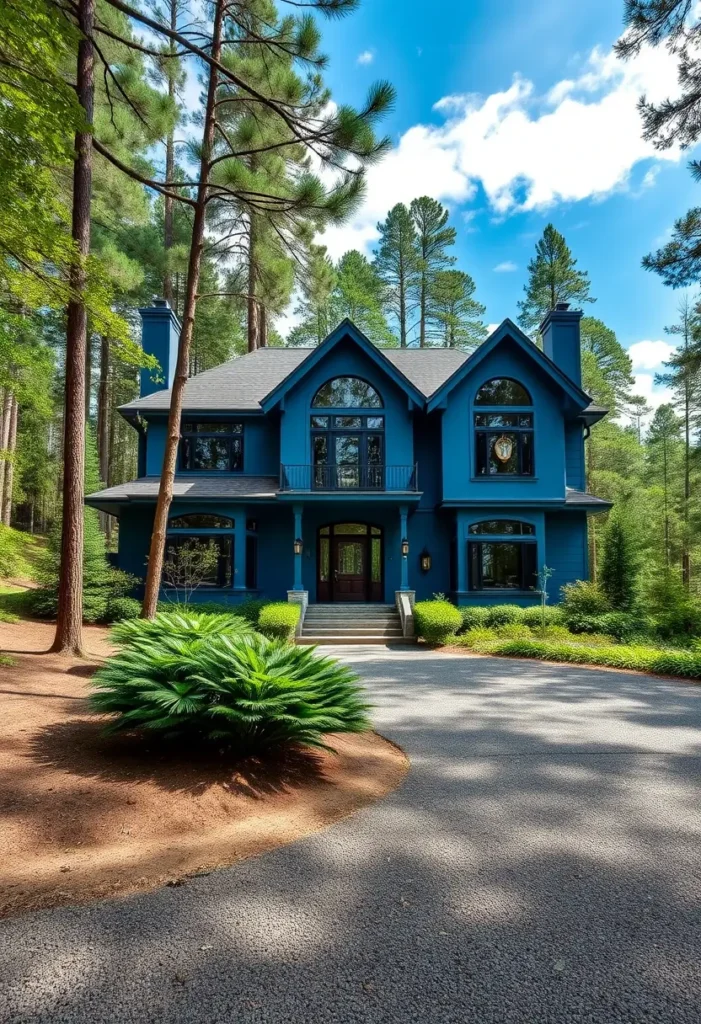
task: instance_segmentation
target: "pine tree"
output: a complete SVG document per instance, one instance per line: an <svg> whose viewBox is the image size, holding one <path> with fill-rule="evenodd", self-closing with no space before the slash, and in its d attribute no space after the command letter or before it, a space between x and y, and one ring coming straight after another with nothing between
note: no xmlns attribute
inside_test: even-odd
<svg viewBox="0 0 701 1024"><path fill-rule="evenodd" d="M634 382L631 358L617 339L615 332L600 320L592 317L582 317L581 325L582 387L597 403L608 408L610 418L614 417L629 403Z"/></svg>
<svg viewBox="0 0 701 1024"><path fill-rule="evenodd" d="M613 609L619 611L631 611L637 596L637 580L639 569L637 554L630 525L622 508L618 506L610 513L604 537L601 568L599 576L599 582Z"/></svg>
<svg viewBox="0 0 701 1024"><path fill-rule="evenodd" d="M331 322L334 327L345 318L349 318L370 340L377 344L397 344L391 333L384 314L385 288L371 263L359 251L351 250L342 257L336 268L336 287L331 299Z"/></svg>
<svg viewBox="0 0 701 1024"><path fill-rule="evenodd" d="M289 334L286 344L293 346L312 344L320 344L332 330L331 298L335 288L337 279L336 271L323 246L312 246L306 268L303 272L300 283L301 298L294 312L300 321Z"/></svg>
<svg viewBox="0 0 701 1024"><path fill-rule="evenodd" d="M554 309L558 303L568 302L580 308L582 303L596 301L589 294L589 281L587 272L576 269L576 262L562 235L549 223L544 230L542 238L536 243L536 256L528 264L529 281L524 287L526 299L518 302L519 313L518 321L524 330L532 332L537 329L548 311Z"/></svg>
<svg viewBox="0 0 701 1024"><path fill-rule="evenodd" d="M397 204L389 212L385 221L377 225L380 237L374 260L375 270L386 286L386 308L390 310L397 324L401 347L406 347L410 320L414 307L414 297L419 280L419 258L416 226L408 209L404 204Z"/></svg>
<svg viewBox="0 0 701 1024"><path fill-rule="evenodd" d="M485 339L487 333L486 326L481 319L487 309L473 298L475 287L473 279L466 273L457 270L437 271L430 287L430 303L433 321L430 334L438 338L445 347L458 348L473 348Z"/></svg>
<svg viewBox="0 0 701 1024"><path fill-rule="evenodd" d="M677 416L672 405L662 404L656 411L647 435L648 460L651 481L659 478L662 491L662 501L664 544L664 566L669 569L671 562L671 524L674 505L672 491L672 482L682 444L681 437L683 419Z"/></svg>
<svg viewBox="0 0 701 1024"><path fill-rule="evenodd" d="M419 260L416 290L419 313L419 343L422 348L426 345L428 325L433 313L430 295L432 284L438 272L446 269L455 263L455 258L445 251L456 242L456 229L447 226L449 214L441 203L429 197L424 196L411 201L410 210L416 229Z"/></svg>

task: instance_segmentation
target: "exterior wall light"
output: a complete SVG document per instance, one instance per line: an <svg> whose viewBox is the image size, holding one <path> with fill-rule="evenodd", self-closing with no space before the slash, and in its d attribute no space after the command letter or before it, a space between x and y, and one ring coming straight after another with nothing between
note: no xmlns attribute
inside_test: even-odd
<svg viewBox="0 0 701 1024"><path fill-rule="evenodd" d="M430 554L428 550L424 548L420 556L420 567L422 572L426 573L430 571L432 563L432 559Z"/></svg>
<svg viewBox="0 0 701 1024"><path fill-rule="evenodd" d="M409 553L409 545L408 538L404 537L401 543L401 552L403 557L407 557Z"/></svg>
<svg viewBox="0 0 701 1024"><path fill-rule="evenodd" d="M298 556L302 554L303 550L303 543L302 539L298 537L294 541L294 553Z"/></svg>

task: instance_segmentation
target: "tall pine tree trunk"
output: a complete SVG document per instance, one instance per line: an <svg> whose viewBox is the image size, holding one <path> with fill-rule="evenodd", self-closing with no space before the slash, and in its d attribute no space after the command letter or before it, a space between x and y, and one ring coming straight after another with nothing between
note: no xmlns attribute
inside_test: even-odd
<svg viewBox="0 0 701 1024"><path fill-rule="evenodd" d="M0 449L3 453L0 459L0 509L2 506L7 468L7 461L4 453L6 452L8 448L12 406L13 402L13 396L11 390L7 389L4 392L4 398L2 408L2 419L0 427Z"/></svg>
<svg viewBox="0 0 701 1024"><path fill-rule="evenodd" d="M100 366L97 399L97 441L100 479L105 487L107 485L109 460L110 416L109 393L109 360L110 352L109 339L102 335L100 345ZM107 533L109 518L108 513L100 512L100 521L103 532Z"/></svg>
<svg viewBox="0 0 701 1024"><path fill-rule="evenodd" d="M426 294L427 290L426 281L426 275L422 273L420 292L420 346L421 348L425 347L426 337Z"/></svg>
<svg viewBox="0 0 701 1024"><path fill-rule="evenodd" d="M249 220L248 274L247 311L247 331L248 351L253 352L259 347L260 343L258 312L258 304L256 298L256 272L257 238L255 214L251 209Z"/></svg>
<svg viewBox="0 0 701 1024"><path fill-rule="evenodd" d="M407 345L406 310L406 287L403 270L400 267L399 282L398 280L399 291L400 313L399 317L400 337L400 346L404 349Z"/></svg>
<svg viewBox="0 0 701 1024"><path fill-rule="evenodd" d="M83 581L84 483L87 317L84 299L86 280L86 263L90 247L90 225L92 174L92 137L90 131L76 132L73 184L72 233L78 256L71 269L72 296L67 311L66 366L63 444L63 495L61 548L57 626L52 651L80 655L82 643L82 597ZM94 54L92 40L95 0L78 0L78 20L82 36L78 49L76 90L88 127L93 123L94 83Z"/></svg>
<svg viewBox="0 0 701 1024"><path fill-rule="evenodd" d="M92 348L90 331L86 329L85 371L85 418L86 422L90 422L91 406L92 378Z"/></svg>
<svg viewBox="0 0 701 1024"><path fill-rule="evenodd" d="M260 348L267 347L268 333L268 329L267 312L265 307L262 303L258 303L258 343Z"/></svg>
<svg viewBox="0 0 701 1024"><path fill-rule="evenodd" d="M2 507L2 524L10 526L11 518L14 472L14 457L16 450L19 408L17 400L13 395L7 446L8 456L3 490Z"/></svg>
<svg viewBox="0 0 701 1024"><path fill-rule="evenodd" d="M215 66L210 65L207 98L204 121L198 189L193 221L182 329L179 341L177 364L172 389L165 450L149 555L142 615L151 619L156 613L162 575L169 509L172 502L184 392L188 377L188 369L200 275L212 150L214 141L216 110L215 102L218 85L218 73ZM214 61L220 62L224 0L215 0L211 48L210 53Z"/></svg>

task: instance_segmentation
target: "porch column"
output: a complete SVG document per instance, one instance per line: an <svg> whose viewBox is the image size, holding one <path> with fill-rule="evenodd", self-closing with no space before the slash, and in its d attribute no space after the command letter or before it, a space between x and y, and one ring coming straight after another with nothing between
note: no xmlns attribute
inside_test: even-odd
<svg viewBox="0 0 701 1024"><path fill-rule="evenodd" d="M409 591L408 564L408 555L403 553L404 540L408 540L407 526L408 512L407 506L400 506L399 510L400 518L400 544L401 574L400 591Z"/></svg>
<svg viewBox="0 0 701 1024"><path fill-rule="evenodd" d="M238 506L233 509L233 515L235 527L234 538L234 584L233 589L238 592L246 589L247 568L246 563L246 514L244 508Z"/></svg>
<svg viewBox="0 0 701 1024"><path fill-rule="evenodd" d="M295 543L294 564L294 578L293 591L300 592L303 590L302 570L303 550L303 545L300 545L300 550L297 552ZM302 541L302 505L293 505L294 523L294 528L293 541Z"/></svg>

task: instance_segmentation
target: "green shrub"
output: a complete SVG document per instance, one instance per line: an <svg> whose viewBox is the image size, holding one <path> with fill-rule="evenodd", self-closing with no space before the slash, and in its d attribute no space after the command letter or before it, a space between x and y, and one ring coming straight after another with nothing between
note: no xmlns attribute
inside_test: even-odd
<svg viewBox="0 0 701 1024"><path fill-rule="evenodd" d="M635 613L619 612L609 612L596 618L597 631L608 634L622 641L627 642L634 636L652 636L655 632L655 625L654 620Z"/></svg>
<svg viewBox="0 0 701 1024"><path fill-rule="evenodd" d="M140 601L129 597L123 597L121 598L116 598L108 602L105 620L108 623L115 623L123 620L139 618L142 606Z"/></svg>
<svg viewBox="0 0 701 1024"><path fill-rule="evenodd" d="M521 639L530 639L532 634L530 629L526 626L520 623L507 623L507 624L497 627L495 632L498 638Z"/></svg>
<svg viewBox="0 0 701 1024"><path fill-rule="evenodd" d="M664 639L685 635L693 637L701 636L701 603L691 598L676 604L667 611L663 611L658 614L656 626L659 636Z"/></svg>
<svg viewBox="0 0 701 1024"><path fill-rule="evenodd" d="M33 578L36 560L41 550L38 539L30 534L17 530L5 525L0 524L0 578Z"/></svg>
<svg viewBox="0 0 701 1024"><path fill-rule="evenodd" d="M414 612L415 627L417 635L430 643L443 643L460 629L462 622L461 614L455 606L446 600L432 600L415 603Z"/></svg>
<svg viewBox="0 0 701 1024"><path fill-rule="evenodd" d="M111 631L111 638L119 645L147 645L165 638L185 641L210 638L221 635L235 636L251 632L251 627L246 621L231 614L214 614L187 609L187 611L159 612L152 620L137 618L124 620L116 624Z"/></svg>
<svg viewBox="0 0 701 1024"><path fill-rule="evenodd" d="M237 754L293 744L326 748L323 735L336 732L357 732L369 729L368 707L354 671L336 660L318 655L314 647L300 647L252 633L233 637L222 634L187 640L169 635L128 647L107 661L92 679L91 709L96 713L114 715L107 731L140 730L227 743Z"/></svg>
<svg viewBox="0 0 701 1024"><path fill-rule="evenodd" d="M579 580L573 583L564 585L561 589L562 603L560 607L563 617L567 620L572 618L602 615L611 610L607 597L599 588L595 582Z"/></svg>
<svg viewBox="0 0 701 1024"><path fill-rule="evenodd" d="M540 639L548 640L552 641L557 640L569 641L573 639L573 636L566 626L554 624L546 626L544 631L541 627L532 627L529 631L529 637L535 636Z"/></svg>
<svg viewBox="0 0 701 1024"><path fill-rule="evenodd" d="M271 639L290 640L294 638L301 611L300 604L288 602L274 602L261 607L258 619L258 628L259 632Z"/></svg>
<svg viewBox="0 0 701 1024"><path fill-rule="evenodd" d="M250 624L255 626L258 622L261 610L270 602L260 599L249 599L235 606L236 614L247 620Z"/></svg>
<svg viewBox="0 0 701 1024"><path fill-rule="evenodd" d="M540 605L523 608L522 611L520 621L531 628L541 627L543 619L543 610ZM558 625L562 624L563 618L561 609L557 606L550 606L546 605L544 610L545 614L545 626Z"/></svg>
<svg viewBox="0 0 701 1024"><path fill-rule="evenodd" d="M632 610L637 598L637 580L639 575L640 565L633 532L633 524L623 505L617 504L609 516L603 539L601 565L599 573L600 587L614 610L626 612Z"/></svg>
<svg viewBox="0 0 701 1024"><path fill-rule="evenodd" d="M490 627L496 627L512 623L516 623L521 621L523 609L520 606L512 604L500 604L487 607L487 614L485 620L485 624Z"/></svg>
<svg viewBox="0 0 701 1024"><path fill-rule="evenodd" d="M488 628L483 626L477 626L456 637L454 642L458 645L470 648L479 651L487 651L500 642L498 637L494 630Z"/></svg>
<svg viewBox="0 0 701 1024"><path fill-rule="evenodd" d="M467 605L457 608L461 616L462 623L460 631L461 633L476 627L483 626L486 622L488 611L488 607L477 605Z"/></svg>

